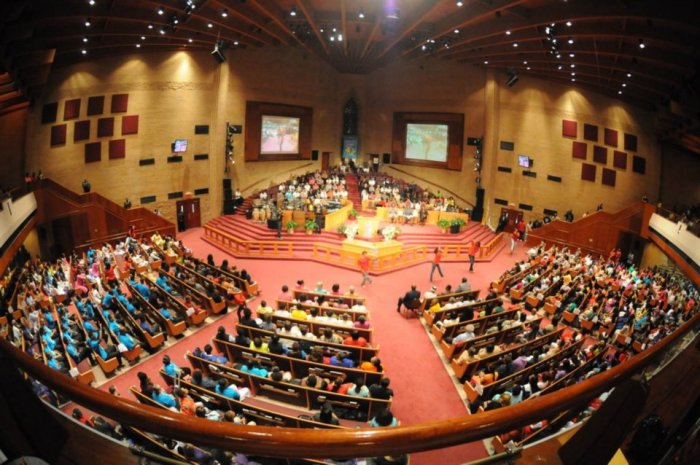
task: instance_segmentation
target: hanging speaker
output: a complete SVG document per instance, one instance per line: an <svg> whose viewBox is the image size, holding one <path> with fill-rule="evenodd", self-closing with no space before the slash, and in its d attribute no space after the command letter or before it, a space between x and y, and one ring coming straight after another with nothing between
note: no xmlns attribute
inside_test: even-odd
<svg viewBox="0 0 700 465"><path fill-rule="evenodd" d="M232 183L230 178L224 178L223 181L223 188L224 190L229 189L229 190L232 189Z"/></svg>

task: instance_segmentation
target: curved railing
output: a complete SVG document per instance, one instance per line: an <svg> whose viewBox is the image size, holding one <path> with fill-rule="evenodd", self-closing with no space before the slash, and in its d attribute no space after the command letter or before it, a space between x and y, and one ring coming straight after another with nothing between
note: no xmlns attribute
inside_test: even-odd
<svg viewBox="0 0 700 465"><path fill-rule="evenodd" d="M11 346L7 341L0 340L0 351L21 369L68 398L92 410L122 423L200 445L259 455L291 458L314 457L328 457L345 458L415 452L447 447L481 439L553 416L568 409L582 408L595 397L642 370L663 355L667 349L700 322L700 313L696 315L659 343L619 365L580 383L517 405L473 415L392 428L368 428L340 430L314 430L242 426L204 420L146 406L78 383L65 376L58 375L51 369Z"/></svg>

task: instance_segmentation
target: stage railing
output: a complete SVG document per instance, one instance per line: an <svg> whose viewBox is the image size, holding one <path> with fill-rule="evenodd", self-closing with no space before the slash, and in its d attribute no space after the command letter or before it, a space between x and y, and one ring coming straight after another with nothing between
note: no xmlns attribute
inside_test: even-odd
<svg viewBox="0 0 700 465"><path fill-rule="evenodd" d="M252 257L281 258L288 258L293 256L293 242L289 241L244 241L209 225L204 225L204 233L203 240L222 247L237 257L245 256Z"/></svg>
<svg viewBox="0 0 700 465"><path fill-rule="evenodd" d="M429 247L425 246L413 246L405 248L398 252L377 257L371 257L370 266L370 272L373 274L379 274L426 261ZM352 269L358 269L357 262L361 254L355 251L344 250L341 246L318 243L313 243L312 258L318 261Z"/></svg>
<svg viewBox="0 0 700 465"><path fill-rule="evenodd" d="M222 422L214 422L148 406L83 385L66 376L61 375L28 355L16 349L4 339L0 339L0 352L17 367L66 398L101 415L130 426L199 445L263 456L294 458L313 457L345 458L392 455L444 448L486 438L557 415L565 410L585 408L591 400L658 361L669 352L682 337L698 326L700 314L696 315L659 343L633 357L627 361L589 379L547 395L529 400L520 404L472 415L390 428L358 428L334 430L322 430L243 426Z"/></svg>

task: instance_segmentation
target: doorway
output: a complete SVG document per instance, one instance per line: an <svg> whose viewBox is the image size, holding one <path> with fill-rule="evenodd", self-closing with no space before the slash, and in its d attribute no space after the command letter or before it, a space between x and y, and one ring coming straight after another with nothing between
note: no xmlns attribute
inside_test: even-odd
<svg viewBox="0 0 700 465"><path fill-rule="evenodd" d="M330 152L322 152L321 166L321 170L324 171L328 170L330 162Z"/></svg>
<svg viewBox="0 0 700 465"><path fill-rule="evenodd" d="M177 201L176 204L178 231L181 232L187 229L201 226L200 198L192 198L192 199L188 199Z"/></svg>

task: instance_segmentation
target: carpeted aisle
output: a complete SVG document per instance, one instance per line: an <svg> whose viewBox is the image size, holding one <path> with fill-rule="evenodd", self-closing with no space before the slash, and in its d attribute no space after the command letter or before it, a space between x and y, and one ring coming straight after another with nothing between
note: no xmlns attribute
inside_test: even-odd
<svg viewBox="0 0 700 465"><path fill-rule="evenodd" d="M374 343L381 346L380 356L390 378L395 394L392 411L403 424L413 424L438 419L446 419L467 414L466 409L452 381L419 320L414 318L406 319L396 312L397 300L414 282L422 292L430 288L428 263L375 278L373 284L360 289L360 273L307 261L235 259L201 240L202 229L193 229L178 236L200 258L212 253L217 263L226 258L240 268L245 268L260 284L263 298L273 303L283 284L293 285L297 279L304 279L307 287L314 287L317 281L322 281L327 289L336 281L344 291L350 285L354 285L360 294L367 295L372 327L376 329ZM466 263L446 263L442 265L445 277L441 278L435 273L435 283L441 291L448 284L456 285L466 275L475 289L484 289L517 259L523 259L525 246L521 246L516 256L510 256L505 250L490 263L477 263L475 273L468 273ZM414 454L412 464L456 464L484 457L486 453L481 441L438 451ZM227 315L217 322L201 329L195 334L169 348L167 352L176 363L187 364L183 359L185 352L210 340L219 324L224 324L229 331L235 323L235 315ZM126 397L129 384L137 385L136 371L144 371L155 376L161 365L162 352L137 367L106 383L103 388L115 384ZM248 305L255 311L260 299L256 299Z"/></svg>

